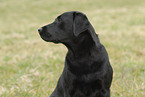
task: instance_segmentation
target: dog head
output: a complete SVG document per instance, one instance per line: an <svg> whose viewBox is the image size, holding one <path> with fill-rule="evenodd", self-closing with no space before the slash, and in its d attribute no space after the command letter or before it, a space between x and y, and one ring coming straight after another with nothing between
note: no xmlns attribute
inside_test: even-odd
<svg viewBox="0 0 145 97"><path fill-rule="evenodd" d="M64 43L68 41L72 41L78 39L78 36L82 34L80 33L84 33L86 32L91 36L94 41L95 41L96 35L94 30L87 18L86 15L80 12L74 11L70 11L72 12L66 12L57 17L53 23L49 24L38 29L38 31L42 39L48 42L60 43Z"/></svg>

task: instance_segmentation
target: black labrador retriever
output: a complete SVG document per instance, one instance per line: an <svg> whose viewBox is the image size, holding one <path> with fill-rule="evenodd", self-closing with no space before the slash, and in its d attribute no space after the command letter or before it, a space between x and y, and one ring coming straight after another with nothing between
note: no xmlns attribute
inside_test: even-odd
<svg viewBox="0 0 145 97"><path fill-rule="evenodd" d="M68 48L68 52L66 56L64 69L62 74L59 79L56 87L54 91L51 95L50 97L110 97L110 88L112 80L113 71L109 61L108 55L104 47L100 42L98 36L95 32L92 26L88 20L85 14L76 11L72 11L70 12L66 12L56 18L54 22L38 29L40 35L42 39L48 42L58 43L62 43L63 44Z"/></svg>

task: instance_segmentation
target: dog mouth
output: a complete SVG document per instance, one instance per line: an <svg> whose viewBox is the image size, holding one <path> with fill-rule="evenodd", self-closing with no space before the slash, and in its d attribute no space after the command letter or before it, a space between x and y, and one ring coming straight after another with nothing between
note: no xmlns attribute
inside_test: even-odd
<svg viewBox="0 0 145 97"><path fill-rule="evenodd" d="M53 39L52 35L51 35L47 33L39 33L41 38L45 41L48 42L59 43L59 40L57 39Z"/></svg>
<svg viewBox="0 0 145 97"><path fill-rule="evenodd" d="M41 38L45 41L47 41L48 42L51 37L51 35L47 33L43 32L39 33Z"/></svg>

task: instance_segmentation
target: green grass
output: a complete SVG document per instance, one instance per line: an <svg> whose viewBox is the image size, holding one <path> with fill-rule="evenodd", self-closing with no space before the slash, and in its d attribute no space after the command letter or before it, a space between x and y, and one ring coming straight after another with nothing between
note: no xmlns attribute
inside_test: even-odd
<svg viewBox="0 0 145 97"><path fill-rule="evenodd" d="M57 45L52 43L47 43L42 40L37 33L37 29L45 24L52 22L58 15L66 11L78 10L84 12L88 17L90 21L93 25L96 31L99 35L100 39L102 43L106 48L109 54L110 60L114 70L114 77L113 82L111 88L111 97L144 97L145 93L145 4L144 0L0 0L0 97L48 97L52 92L56 85L58 79L63 69L65 57L67 50L62 44Z"/></svg>

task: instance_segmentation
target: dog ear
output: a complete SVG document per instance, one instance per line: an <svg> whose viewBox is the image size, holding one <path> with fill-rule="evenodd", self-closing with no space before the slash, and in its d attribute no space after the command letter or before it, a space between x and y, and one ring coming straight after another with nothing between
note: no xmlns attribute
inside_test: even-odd
<svg viewBox="0 0 145 97"><path fill-rule="evenodd" d="M73 32L75 36L77 36L81 33L86 31L87 29L88 31L89 24L88 20L86 16L87 15L85 15L82 13L78 12L74 12L73 15Z"/></svg>
<svg viewBox="0 0 145 97"><path fill-rule="evenodd" d="M97 33L96 35L95 31L93 27L88 20L86 16L87 15L85 15L82 13L78 12L74 12L73 15L73 32L76 37L82 33L86 31L91 35L92 39L96 45L99 43L99 39Z"/></svg>

